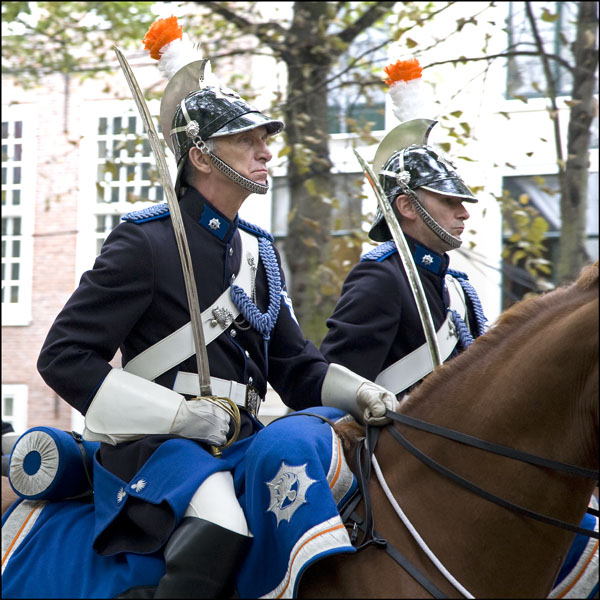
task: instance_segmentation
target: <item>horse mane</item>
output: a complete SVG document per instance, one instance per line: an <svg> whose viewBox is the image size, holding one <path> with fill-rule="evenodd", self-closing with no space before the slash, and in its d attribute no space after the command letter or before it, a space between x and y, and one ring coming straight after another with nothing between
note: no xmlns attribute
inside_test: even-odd
<svg viewBox="0 0 600 600"><path fill-rule="evenodd" d="M588 265L583 268L577 280L540 294L517 302L501 314L486 334L477 338L467 351L460 354L449 362L437 368L416 387L405 400L416 401L429 393L452 374L464 372L470 365L489 358L491 350L503 342L513 330L518 329L523 337L548 321L550 315L573 309L589 300L589 292L598 285L599 270L597 261L592 265Z"/></svg>

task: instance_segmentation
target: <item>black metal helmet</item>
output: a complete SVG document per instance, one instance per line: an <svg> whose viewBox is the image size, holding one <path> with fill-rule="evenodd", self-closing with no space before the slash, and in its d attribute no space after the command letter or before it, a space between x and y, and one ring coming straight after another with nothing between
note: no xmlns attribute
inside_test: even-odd
<svg viewBox="0 0 600 600"><path fill-rule="evenodd" d="M167 143L174 153L177 163L177 177L175 188L179 192L181 175L191 148L196 146L202 148L207 140L238 133L258 127L265 126L270 134L275 134L283 130L284 122L267 117L245 101L237 92L223 86L203 85L204 69L208 60L202 59L188 64L173 76L166 87L161 104L160 118L163 135ZM251 191L264 194L269 187L252 182L233 170L211 152L207 152L214 163L230 177Z"/></svg>
<svg viewBox="0 0 600 600"><path fill-rule="evenodd" d="M374 161L374 168L388 201L392 204L398 195L407 194L415 201L414 189L420 188L448 196L460 198L472 203L479 202L456 171L454 165L433 148L426 144L429 133L436 122L423 119L418 119L401 124L384 138L377 150ZM368 236L375 241L387 241L392 237L382 212L378 210ZM408 139L412 139L419 142L403 146ZM417 199L418 208L424 209Z"/></svg>

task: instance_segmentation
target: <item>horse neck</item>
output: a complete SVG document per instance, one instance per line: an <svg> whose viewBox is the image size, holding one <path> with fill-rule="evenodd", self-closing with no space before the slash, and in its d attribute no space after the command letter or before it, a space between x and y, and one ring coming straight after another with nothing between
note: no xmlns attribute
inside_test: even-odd
<svg viewBox="0 0 600 600"><path fill-rule="evenodd" d="M598 384L597 297L595 304L561 312L525 330L494 335L475 343L472 349L440 369L406 401L401 404L401 412L487 440L560 461L597 469L597 404ZM572 533L517 515L457 486L403 452L398 470L399 445L389 436L384 434L378 447L384 473L393 473L393 489L404 502L426 539L436 540L440 557L454 575L477 596L547 595L573 538ZM576 524L580 522L594 487L594 482L504 458L426 433L410 430L402 425L401 430L417 446L434 459L488 491L534 511ZM484 562L476 572L473 568L473 556ZM591 313L596 310L596 325L590 334ZM446 514L441 524L438 517Z"/></svg>

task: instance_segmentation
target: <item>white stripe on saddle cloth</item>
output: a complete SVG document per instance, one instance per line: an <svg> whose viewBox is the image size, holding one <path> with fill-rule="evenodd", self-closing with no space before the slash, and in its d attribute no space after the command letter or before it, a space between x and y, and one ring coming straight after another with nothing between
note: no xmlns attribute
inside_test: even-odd
<svg viewBox="0 0 600 600"><path fill-rule="evenodd" d="M557 598L582 599L591 598L593 590L598 588L599 572L599 541L590 537L585 547L575 566L567 576L551 592L548 598ZM589 505L592 508L598 509L598 502L593 495ZM598 525L599 521L596 516L594 530L598 532Z"/></svg>
<svg viewBox="0 0 600 600"><path fill-rule="evenodd" d="M2 526L2 574L11 557L21 543L27 536L33 527L37 519L46 505L48 501L30 500L23 500L19 505L15 507Z"/></svg>

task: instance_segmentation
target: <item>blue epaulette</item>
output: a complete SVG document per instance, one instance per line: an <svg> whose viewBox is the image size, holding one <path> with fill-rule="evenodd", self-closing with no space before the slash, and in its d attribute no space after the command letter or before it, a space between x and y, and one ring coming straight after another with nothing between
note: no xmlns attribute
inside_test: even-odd
<svg viewBox="0 0 600 600"><path fill-rule="evenodd" d="M160 203L162 204L153 205L141 210L130 212L122 216L122 220L138 224L143 223L148 221L165 217L169 215L169 210L168 203Z"/></svg>
<svg viewBox="0 0 600 600"><path fill-rule="evenodd" d="M397 252L396 246L393 240L390 240L385 242L366 253L360 258L361 262L371 260L380 262L389 256Z"/></svg>
<svg viewBox="0 0 600 600"><path fill-rule="evenodd" d="M462 279L467 280L469 279L468 275L464 272L452 269L448 269L446 273L458 279Z"/></svg>
<svg viewBox="0 0 600 600"><path fill-rule="evenodd" d="M263 237L267 239L271 242L274 242L274 238L272 234L258 226L250 223L241 219L238 221L238 226L242 229L248 232L260 236L258 237Z"/></svg>

